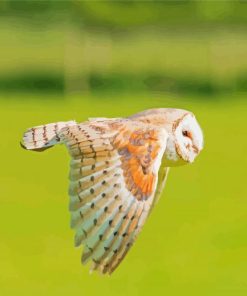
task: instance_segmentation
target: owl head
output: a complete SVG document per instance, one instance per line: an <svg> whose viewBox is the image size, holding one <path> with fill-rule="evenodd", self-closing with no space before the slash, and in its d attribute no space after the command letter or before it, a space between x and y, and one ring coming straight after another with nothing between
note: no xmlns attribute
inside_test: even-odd
<svg viewBox="0 0 247 296"><path fill-rule="evenodd" d="M176 110L177 115L170 123L167 123L167 127L169 131L169 135L167 143L167 147L165 153L165 157L166 161L169 166L173 166L182 165L193 162L203 148L203 134L201 129L194 115L190 112L183 110Z"/></svg>
<svg viewBox="0 0 247 296"><path fill-rule="evenodd" d="M132 119L164 127L168 133L169 137L168 137L166 149L164 155L164 160L167 166L177 166L182 165L193 162L202 149L203 147L203 134L201 129L193 113L180 109L163 108L159 109L153 109L142 112L132 117Z"/></svg>

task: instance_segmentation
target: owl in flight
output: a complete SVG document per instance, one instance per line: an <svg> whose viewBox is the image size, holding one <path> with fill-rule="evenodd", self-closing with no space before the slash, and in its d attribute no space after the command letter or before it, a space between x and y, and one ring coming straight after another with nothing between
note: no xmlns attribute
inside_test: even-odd
<svg viewBox="0 0 247 296"><path fill-rule="evenodd" d="M126 118L93 118L80 124L74 121L52 123L28 129L24 134L22 146L27 150L42 151L60 143L65 143L71 156L69 193L70 199L69 209L71 213L71 227L75 229L75 246L85 245L82 256L82 264L92 260L91 270L97 270L103 273L112 273L119 265L135 241L152 209L159 197L164 187L167 175L170 167L192 163L203 147L203 136L202 131L194 115L189 111L178 109L168 109L163 108L147 110Z"/></svg>

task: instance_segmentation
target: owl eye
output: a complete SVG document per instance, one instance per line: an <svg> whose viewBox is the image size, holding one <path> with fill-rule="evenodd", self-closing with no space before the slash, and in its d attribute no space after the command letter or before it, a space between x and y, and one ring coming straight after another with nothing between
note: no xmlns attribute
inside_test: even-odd
<svg viewBox="0 0 247 296"><path fill-rule="evenodd" d="M188 137L188 131L184 130L183 129L182 133L184 137Z"/></svg>
<svg viewBox="0 0 247 296"><path fill-rule="evenodd" d="M184 137L187 137L191 139L192 137L191 133L189 131L185 130L183 130L182 133Z"/></svg>

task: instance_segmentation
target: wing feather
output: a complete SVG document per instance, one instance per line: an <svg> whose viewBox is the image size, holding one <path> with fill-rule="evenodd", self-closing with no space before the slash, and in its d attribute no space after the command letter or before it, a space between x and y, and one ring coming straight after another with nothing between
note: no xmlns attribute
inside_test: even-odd
<svg viewBox="0 0 247 296"><path fill-rule="evenodd" d="M115 270L122 261L127 254L131 247L134 243L144 224L150 212L150 202L146 202L137 214L129 231L127 237L126 235L126 239L119 250L115 257L104 271L104 273L108 272L110 274Z"/></svg>
<svg viewBox="0 0 247 296"><path fill-rule="evenodd" d="M66 127L59 136L67 146L72 158L70 166L70 185L69 189L71 218L71 227L75 229L75 246L84 245L84 250L82 256L82 264L92 260L92 270L98 270L104 273L109 273L113 272L125 256L139 233L147 217L154 199L158 180L158 172L166 145L167 137L166 131L151 125L122 119L110 120L104 119Z"/></svg>

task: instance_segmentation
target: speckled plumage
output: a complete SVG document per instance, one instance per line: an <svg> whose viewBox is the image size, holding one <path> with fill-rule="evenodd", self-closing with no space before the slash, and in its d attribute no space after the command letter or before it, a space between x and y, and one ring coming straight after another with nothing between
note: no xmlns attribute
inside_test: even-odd
<svg viewBox="0 0 247 296"><path fill-rule="evenodd" d="M200 128L193 114L187 111L178 109L151 109L126 118L109 119L105 118L96 118L79 124L74 121L62 122L35 127L27 130L23 138L23 147L29 150L42 151L49 148L58 143L65 143L71 156L69 193L70 197L71 227L75 229L75 246L84 245L82 264L92 260L92 270L97 270L103 273L112 273L123 259L134 242L151 210L158 199L164 187L169 167L186 164L193 161L203 147L203 136Z"/></svg>

